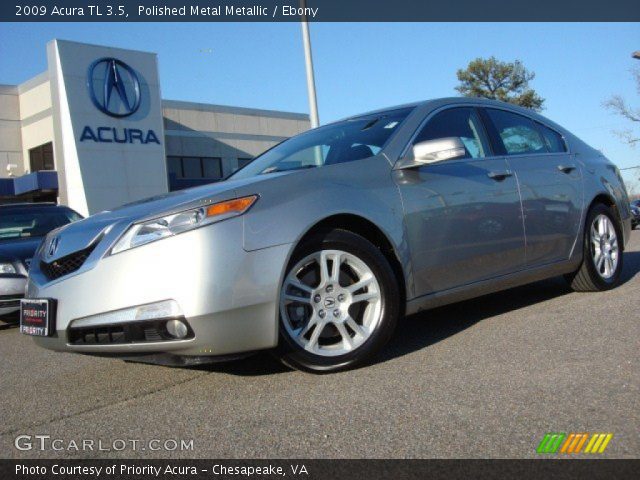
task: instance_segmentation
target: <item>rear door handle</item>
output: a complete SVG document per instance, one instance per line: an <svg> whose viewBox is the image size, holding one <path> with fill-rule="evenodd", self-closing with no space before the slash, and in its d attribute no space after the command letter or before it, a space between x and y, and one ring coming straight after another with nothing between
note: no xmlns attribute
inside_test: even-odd
<svg viewBox="0 0 640 480"><path fill-rule="evenodd" d="M576 166L572 164L568 164L566 165L562 164L557 166L558 170L563 173L567 174L571 172L576 169Z"/></svg>
<svg viewBox="0 0 640 480"><path fill-rule="evenodd" d="M514 174L509 170L504 170L506 171L492 171L487 174L489 178L490 178L497 181L501 181L508 177L510 177Z"/></svg>

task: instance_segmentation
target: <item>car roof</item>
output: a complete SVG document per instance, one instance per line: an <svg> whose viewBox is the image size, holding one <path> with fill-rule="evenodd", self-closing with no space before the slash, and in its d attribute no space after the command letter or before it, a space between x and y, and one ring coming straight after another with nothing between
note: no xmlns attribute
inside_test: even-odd
<svg viewBox="0 0 640 480"><path fill-rule="evenodd" d="M518 110L530 115L536 113L531 110L509 103L491 99L476 97L441 97L427 100L412 102L370 111L363 113L346 117L343 120L355 119L356 118L382 114L393 111L408 108L425 106L429 104L456 105L454 104L473 104L498 107L508 107L509 109Z"/></svg>
<svg viewBox="0 0 640 480"><path fill-rule="evenodd" d="M570 135L575 141L583 142L565 128L550 119L531 109L523 107L510 103L491 99L475 97L444 97L409 103L375 110L344 118L338 121L347 121L369 116L380 115L404 108L415 108L431 107L434 109L447 106L464 105L474 105L488 107L494 107L504 109L527 116L554 129L559 131L565 136Z"/></svg>
<svg viewBox="0 0 640 480"><path fill-rule="evenodd" d="M370 111L354 115L341 119L342 121L346 120L350 120L377 115L383 115L394 111L413 108L424 104L428 102L415 102L411 103L403 104Z"/></svg>

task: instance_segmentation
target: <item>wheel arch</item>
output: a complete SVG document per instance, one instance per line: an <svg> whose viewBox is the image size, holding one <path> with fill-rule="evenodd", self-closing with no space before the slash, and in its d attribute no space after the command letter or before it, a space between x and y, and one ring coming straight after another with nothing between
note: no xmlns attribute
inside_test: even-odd
<svg viewBox="0 0 640 480"><path fill-rule="evenodd" d="M292 250L292 253L300 245L309 238L315 235L325 233L335 229L339 229L351 232L361 236L369 241L378 248L389 262L398 283L401 295L401 299L400 304L404 314L407 296L407 285L405 271L403 267L396 248L389 238L380 227L370 220L360 215L349 213L341 213L329 216L313 224L298 240Z"/></svg>
<svg viewBox="0 0 640 480"><path fill-rule="evenodd" d="M612 208L622 235L622 241L620 242L621 250L625 250L627 232L625 230L624 224L620 210L620 209L614 197L609 192L598 192L591 200L584 212L583 219L583 224L584 226L582 231L587 228L586 222L590 211L595 205L600 204Z"/></svg>
<svg viewBox="0 0 640 480"><path fill-rule="evenodd" d="M587 213L595 204L600 203L612 207L617 211L617 206L615 201L611 195L607 193L601 192L594 197L591 201L587 209Z"/></svg>

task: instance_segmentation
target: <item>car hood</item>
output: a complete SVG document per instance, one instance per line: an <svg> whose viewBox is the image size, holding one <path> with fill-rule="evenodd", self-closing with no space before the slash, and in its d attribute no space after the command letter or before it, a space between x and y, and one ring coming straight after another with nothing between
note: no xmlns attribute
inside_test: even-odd
<svg viewBox="0 0 640 480"><path fill-rule="evenodd" d="M107 234L119 234L127 228L133 222L172 212L196 207L204 201L211 202L218 202L237 197L236 189L244 186L255 184L257 194L261 183L287 173L280 172L266 175L237 180L230 180L147 198L107 211L101 212L76 222L67 225L50 233L48 238L59 237L57 249L53 255L46 255L46 261L52 261L89 246L99 238Z"/></svg>
<svg viewBox="0 0 640 480"><path fill-rule="evenodd" d="M42 240L42 237L33 237L31 238L23 238L12 240L6 240L0 241L0 260L13 260L17 259L21 261L25 259L29 259L33 257L36 250Z"/></svg>

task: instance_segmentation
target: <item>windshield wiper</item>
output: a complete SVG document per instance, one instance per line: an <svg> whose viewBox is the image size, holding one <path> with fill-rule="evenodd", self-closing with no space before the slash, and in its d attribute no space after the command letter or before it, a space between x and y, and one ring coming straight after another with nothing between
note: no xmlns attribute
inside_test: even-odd
<svg viewBox="0 0 640 480"><path fill-rule="evenodd" d="M273 167L269 167L260 173L261 174L267 174L281 172L285 172L305 169L316 168L319 166L317 165L304 165L302 166L293 168L285 169L279 169L279 168L275 166Z"/></svg>

